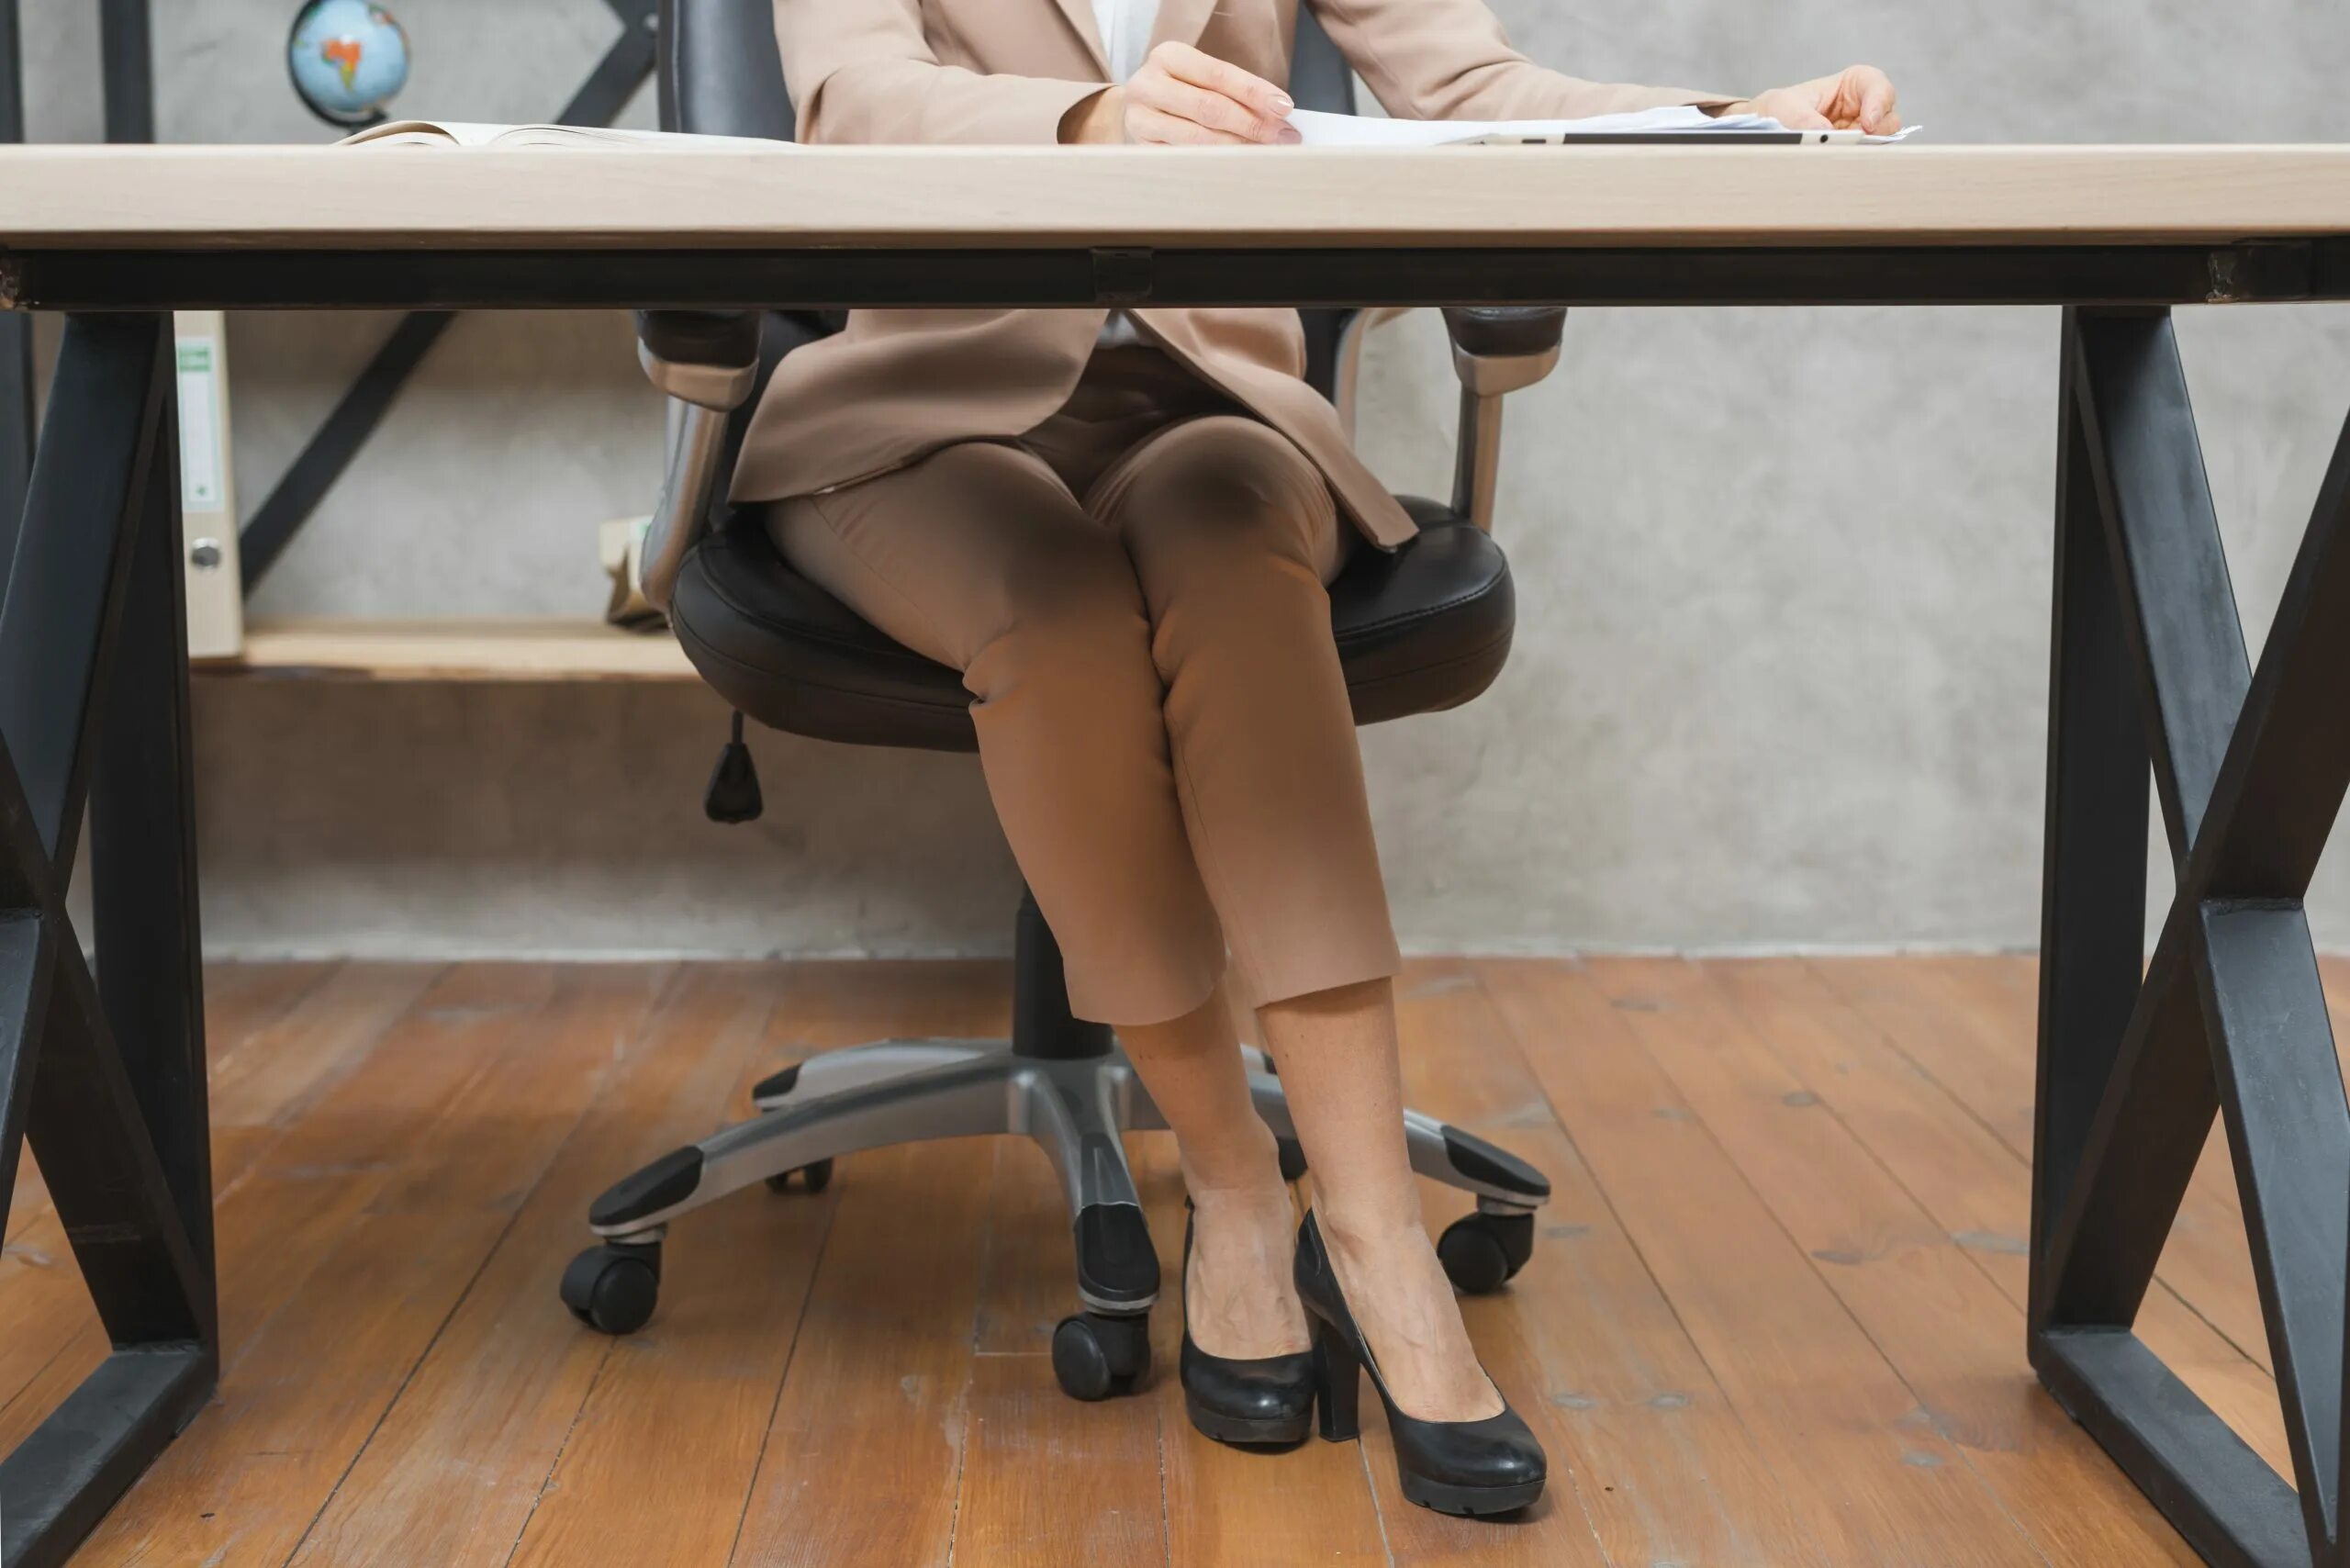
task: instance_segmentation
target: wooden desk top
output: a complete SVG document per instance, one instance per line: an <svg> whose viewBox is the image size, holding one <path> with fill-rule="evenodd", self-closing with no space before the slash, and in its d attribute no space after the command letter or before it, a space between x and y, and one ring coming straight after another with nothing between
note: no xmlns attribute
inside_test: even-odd
<svg viewBox="0 0 2350 1568"><path fill-rule="evenodd" d="M0 150L0 250L317 248L573 249L873 247L968 249L1037 245L1494 247L1798 245L2172 244L2350 235L2350 146L1939 147L1888 148L1469 147L1415 151L991 148L844 148L697 153L626 150L485 151L428 149L26 147Z"/></svg>

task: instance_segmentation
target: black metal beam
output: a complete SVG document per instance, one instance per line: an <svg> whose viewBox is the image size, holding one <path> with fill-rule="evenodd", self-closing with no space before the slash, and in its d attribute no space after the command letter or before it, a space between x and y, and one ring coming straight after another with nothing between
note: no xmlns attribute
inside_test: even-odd
<svg viewBox="0 0 2350 1568"><path fill-rule="evenodd" d="M653 72L657 52L657 37L653 26L656 0L606 0L622 26L620 34L557 117L556 123L588 126L608 126Z"/></svg>
<svg viewBox="0 0 2350 1568"><path fill-rule="evenodd" d="M260 582L381 422L402 387L455 318L449 312L412 312L397 325L241 529L239 543L242 585L248 594Z"/></svg>
<svg viewBox="0 0 2350 1568"><path fill-rule="evenodd" d="M2257 668L2250 671L2176 347L2165 317L2066 312L2048 866L2030 1347L2041 1376L2210 1562L2342 1567L2342 1498L2349 1468L2350 1112L2301 899L2350 782L2350 711L2341 702L2341 672L2350 659L2350 423L2345 423ZM2218 1103L2224 1114L2291 1454L2292 1485L2267 1474L2232 1431L2128 1333ZM2142 987L2132 985L2142 918L2144 766L2152 759L2179 874L2176 897ZM2126 823L2098 821L2092 785ZM2087 516L2101 519L2106 550L2089 547ZM2124 713L2145 727L2132 754Z"/></svg>
<svg viewBox="0 0 2350 1568"><path fill-rule="evenodd" d="M0 1234L5 1236L19 1164L26 1120L30 1103L31 1073L40 1039L40 1025L46 1014L52 958L49 942L50 930L37 910L13 909L0 914Z"/></svg>
<svg viewBox="0 0 2350 1568"><path fill-rule="evenodd" d="M2116 1328L2035 1331L2030 1347L2033 1367L2057 1402L2084 1427L2207 1562L2217 1568L2312 1568L2294 1490L2132 1333Z"/></svg>
<svg viewBox="0 0 2350 1568"><path fill-rule="evenodd" d="M0 143L19 143L25 140L24 78L18 0L0 0Z"/></svg>
<svg viewBox="0 0 2350 1568"><path fill-rule="evenodd" d="M1610 306L2090 304L2133 308L2212 301L2214 270L2229 273L2228 301L2350 299L2350 256L2321 271L2313 260L2350 250L2350 239L2223 247L2054 245L1993 247L1564 248L1537 252L1473 247L1317 247L1300 249L1026 247L1002 250L778 248L636 250L251 247L185 250L42 248L0 252L0 298L36 310L207 308L880 308L919 297L943 306L1020 308L1217 305L1324 307L1468 304Z"/></svg>
<svg viewBox="0 0 2350 1568"><path fill-rule="evenodd" d="M140 1103L140 1090L154 1093L155 1085L135 1086L78 948L56 941L48 1018L42 1024L27 1120L28 1137L92 1299L115 1345L210 1342L214 1334L208 1270L180 1220L180 1197L171 1188Z"/></svg>
<svg viewBox="0 0 2350 1568"><path fill-rule="evenodd" d="M2102 519L2103 559L2065 556L2064 568L2109 586L2120 610L2095 635L2108 655L2117 635L2136 670L2136 702L2109 692L2106 724L2124 725L2145 714L2143 749L2150 756L2175 862L2184 864L2198 836L2251 672L2175 335L2166 313L2071 310L2064 318L2065 474L2072 513ZM2175 912L2137 995L2118 1052L2076 1087L2101 1095L2076 1159L2082 1171L2042 1240L2044 1323L2065 1327L2122 1327L2133 1321L2219 1105L2219 1089L2189 964L2197 929ZM2143 911L2105 916L2109 1000L2118 1003L2128 986ZM2109 829L2105 877L2132 881L2141 873L2142 810ZM2114 784L2143 795L2144 766L2134 762ZM2072 1115L2070 1096L2059 1090L2057 1116Z"/></svg>
<svg viewBox="0 0 2350 1568"><path fill-rule="evenodd" d="M156 139L151 35L148 0L102 0L99 17L105 135L109 143L152 143Z"/></svg>
<svg viewBox="0 0 2350 1568"><path fill-rule="evenodd" d="M208 1346L191 1345L118 1350L96 1369L0 1465L0 1560L10 1568L62 1568L105 1513L205 1404L218 1380L217 1351Z"/></svg>
<svg viewBox="0 0 2350 1568"><path fill-rule="evenodd" d="M2065 311L2060 342L2059 431L2047 757L2031 1243L2031 1318L2035 1329L2053 1322L2128 1324L2116 1306L2134 1308L2137 1293L2126 1291L2115 1307L2081 1304L2057 1315L2059 1222L2081 1170L2098 1112L2140 1002L2147 798L2146 738L2121 614L2121 602L2093 477L2090 444L2080 392L2074 310Z"/></svg>
<svg viewBox="0 0 2350 1568"><path fill-rule="evenodd" d="M187 632L175 398L166 395L154 410L155 451L130 526L135 532L106 701L93 726L96 755L90 796L90 898L103 1015L144 1121L201 1277L213 1275L211 1182L187 664Z"/></svg>
<svg viewBox="0 0 2350 1568"><path fill-rule="evenodd" d="M2305 892L2350 784L2350 709L2344 704L2344 671L2350 668L2350 420L2345 420L2274 618L2212 796L2211 819L2223 827L2200 838L2182 880L2203 897L2299 900Z"/></svg>
<svg viewBox="0 0 2350 1568"><path fill-rule="evenodd" d="M0 626L0 1177L12 1177L23 1144L36 1151L54 1209L116 1352L0 1463L0 1559L13 1568L54 1568L203 1404L218 1376L218 1323L212 1260L187 745L185 642L173 421L173 339L167 316L69 321L36 462L34 493ZM91 816L95 935L105 987L94 980L65 907L80 782L96 773Z"/></svg>
<svg viewBox="0 0 2350 1568"><path fill-rule="evenodd" d="M2342 1462L2345 1283L2350 1278L2350 1114L2307 919L2299 903L2228 903L2213 901L2200 906L2199 982L2227 1118L2230 1142L2287 1431L2311 1541L2330 1543L2336 1540Z"/></svg>
<svg viewBox="0 0 2350 1568"><path fill-rule="evenodd" d="M0 587L5 585L30 473L35 422L35 393L31 325L28 316L0 312ZM25 137L23 72L17 0L0 0L0 144L21 143Z"/></svg>
<svg viewBox="0 0 2350 1568"><path fill-rule="evenodd" d="M95 714L111 632L118 617L137 514L145 504L148 470L157 437L157 417L173 386L158 355L156 318L77 318L68 324L57 368L50 419L34 467L24 531L0 612L0 735L6 736L45 853L55 862L69 857L78 835L90 764L95 755L85 729Z"/></svg>
<svg viewBox="0 0 2350 1568"><path fill-rule="evenodd" d="M2087 1053L2076 1062L2084 1077L2059 1103L2068 1111L2086 1094L2092 1113L2060 1202L2035 1253L2035 1321L2051 1328L2125 1327L2134 1322L2218 1111L2219 1092L2190 958L2196 927L2183 909L2170 917L2137 994L2118 1051L2105 1066L2102 1081L2088 1080ZM2108 979L2108 1002L2121 1000L2119 958ZM2118 925L2100 934L2107 946L2119 949L2126 934ZM2144 815L2140 806L2137 853L2143 876Z"/></svg>
<svg viewBox="0 0 2350 1568"><path fill-rule="evenodd" d="M0 588L4 590L29 483L37 403L31 318L24 313L0 312Z"/></svg>
<svg viewBox="0 0 2350 1568"><path fill-rule="evenodd" d="M2229 738L2250 684L2251 668L2176 338L2167 312L2073 312L2070 351L2082 360L2078 386L2090 460L2109 542L2122 567L2114 577L2122 599L2122 622L2140 670L2156 782L2175 862L2184 862L2199 831Z"/></svg>
<svg viewBox="0 0 2350 1568"><path fill-rule="evenodd" d="M401 320L239 532L242 587L248 594L260 583L385 418L405 385L454 320L449 310L414 310ZM556 123L589 126L609 125L654 70L657 41L653 27L655 0L608 0L623 29L556 118Z"/></svg>

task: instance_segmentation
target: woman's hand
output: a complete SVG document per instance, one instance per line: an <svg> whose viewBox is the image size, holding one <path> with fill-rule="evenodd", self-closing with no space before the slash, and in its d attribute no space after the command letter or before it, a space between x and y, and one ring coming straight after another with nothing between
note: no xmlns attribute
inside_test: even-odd
<svg viewBox="0 0 2350 1568"><path fill-rule="evenodd" d="M1873 66L1854 65L1837 74L1763 93L1722 112L1757 114L1774 118L1791 129L1855 129L1873 134L1891 134L1901 128L1894 87L1885 73Z"/></svg>
<svg viewBox="0 0 2350 1568"><path fill-rule="evenodd" d="M1060 138L1063 142L1199 145L1286 144L1301 140L1286 118L1294 105L1287 94L1270 83L1191 46L1171 40L1158 44L1126 84L1108 88L1076 106L1063 121Z"/></svg>

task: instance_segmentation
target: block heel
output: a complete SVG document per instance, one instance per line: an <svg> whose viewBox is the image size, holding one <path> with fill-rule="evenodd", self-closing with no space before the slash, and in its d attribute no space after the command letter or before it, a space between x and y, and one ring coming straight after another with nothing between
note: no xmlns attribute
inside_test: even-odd
<svg viewBox="0 0 2350 1568"><path fill-rule="evenodd" d="M1340 1442L1352 1440L1360 1437L1359 1401L1361 1364L1335 1328L1317 1318L1315 1323L1314 1365L1319 1434L1325 1441Z"/></svg>
<svg viewBox="0 0 2350 1568"><path fill-rule="evenodd" d="M1539 1441L1507 1403L1496 1416L1469 1421L1439 1422L1417 1418L1398 1409L1340 1286L1311 1212L1300 1227L1294 1266L1298 1295L1313 1321L1315 1387L1322 1438L1341 1442L1360 1436L1359 1396L1365 1373L1384 1408L1397 1462L1400 1487L1407 1501L1449 1515L1483 1516L1513 1512L1531 1505L1544 1490L1548 1463Z"/></svg>

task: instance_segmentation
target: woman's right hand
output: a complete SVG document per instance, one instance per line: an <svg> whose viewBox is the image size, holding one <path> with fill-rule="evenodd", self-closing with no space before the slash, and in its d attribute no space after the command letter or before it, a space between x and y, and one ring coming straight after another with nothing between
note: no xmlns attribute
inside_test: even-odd
<svg viewBox="0 0 2350 1568"><path fill-rule="evenodd" d="M1286 118L1294 106L1289 95L1270 83L1187 44L1170 40L1158 44L1127 84L1109 88L1078 105L1064 120L1060 140L1073 143L1152 143L1183 145L1295 144L1300 135Z"/></svg>

